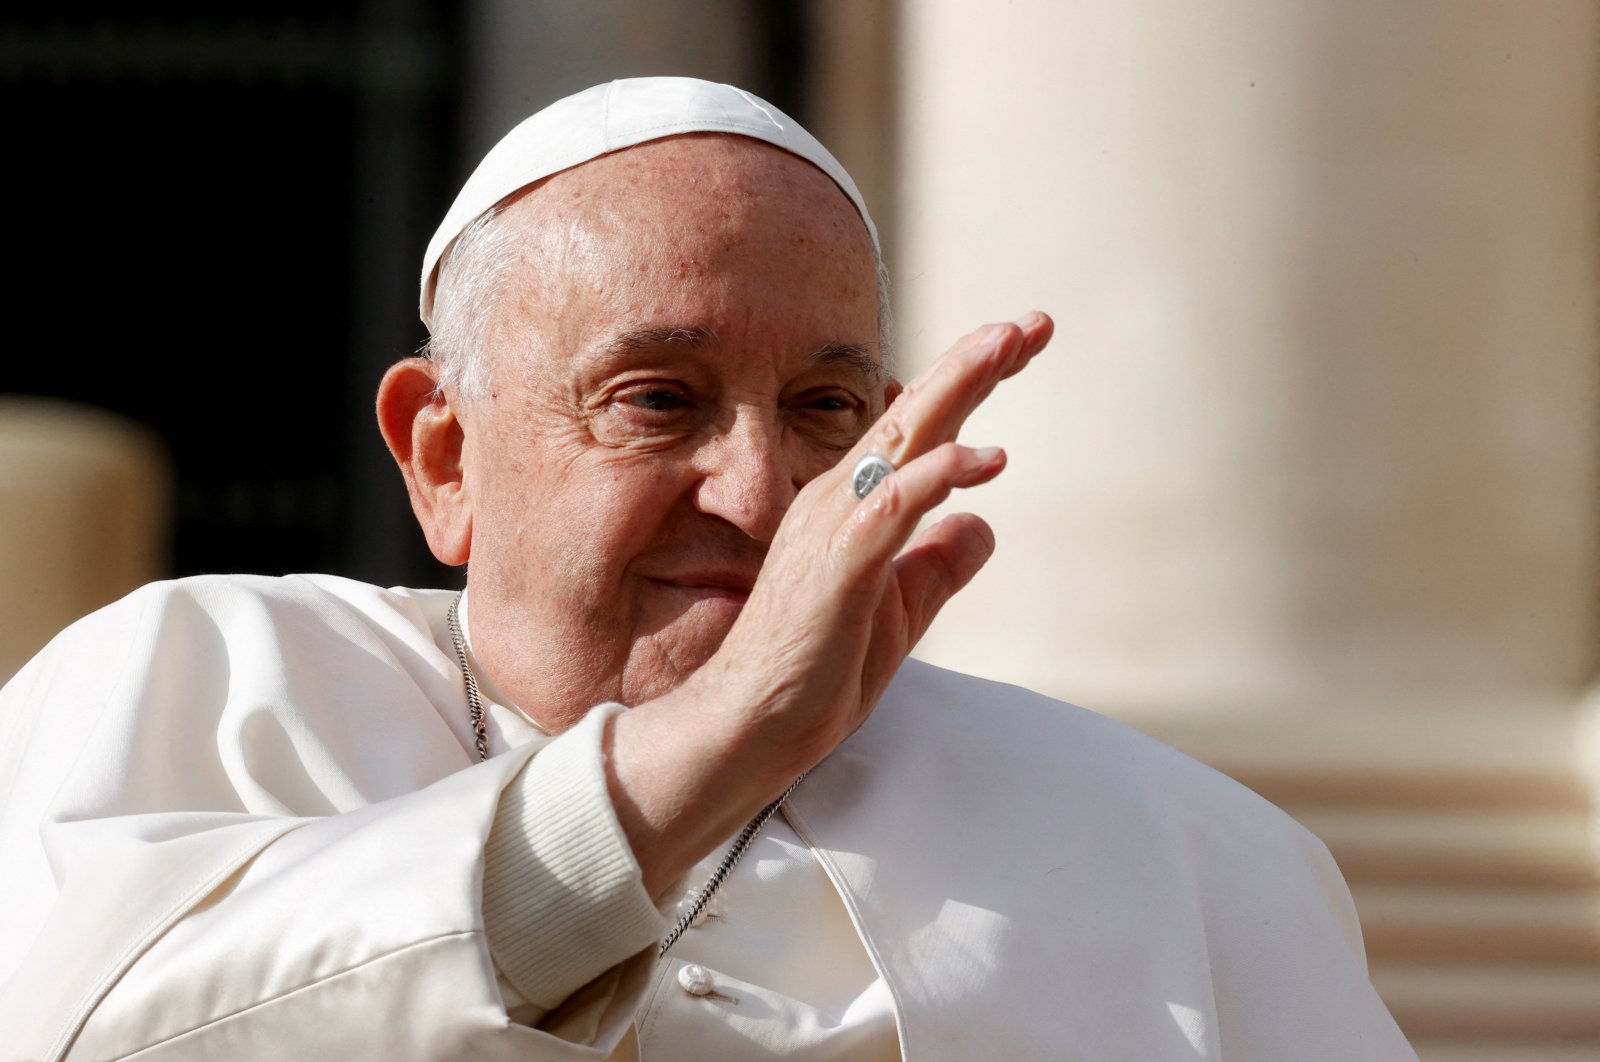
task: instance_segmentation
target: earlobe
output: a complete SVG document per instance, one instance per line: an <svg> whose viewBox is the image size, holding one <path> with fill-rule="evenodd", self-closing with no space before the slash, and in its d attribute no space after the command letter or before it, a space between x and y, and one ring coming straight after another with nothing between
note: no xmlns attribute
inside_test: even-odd
<svg viewBox="0 0 1600 1062"><path fill-rule="evenodd" d="M410 358L394 364L385 374L378 390L376 409L380 430L404 477L413 509L434 556L447 565L465 564L470 556L472 519L471 499L465 476L465 429L446 395L438 389L435 365L426 358Z"/></svg>

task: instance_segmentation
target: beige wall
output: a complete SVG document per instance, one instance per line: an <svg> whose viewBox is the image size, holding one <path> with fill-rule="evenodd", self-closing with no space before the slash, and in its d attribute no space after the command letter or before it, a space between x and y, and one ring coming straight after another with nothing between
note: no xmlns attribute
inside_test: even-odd
<svg viewBox="0 0 1600 1062"><path fill-rule="evenodd" d="M902 352L921 360L976 323L1043 307L1058 319L1058 338L1039 365L998 395L968 429L969 442L1006 444L1013 462L1002 481L962 500L996 525L1001 553L926 640L919 656L1108 707L1227 699L1287 701L1331 688L1463 699L1574 693L1595 673L1600 569L1597 563L1597 301L1597 54L1600 6L1586 0L1505 3L1497 0L1243 2L918 0L901 6L898 281Z"/></svg>

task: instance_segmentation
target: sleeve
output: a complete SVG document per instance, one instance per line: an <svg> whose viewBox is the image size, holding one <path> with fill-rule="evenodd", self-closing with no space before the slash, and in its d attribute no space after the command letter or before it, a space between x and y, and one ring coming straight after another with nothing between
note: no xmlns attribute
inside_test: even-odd
<svg viewBox="0 0 1600 1062"><path fill-rule="evenodd" d="M173 584L145 590L66 632L0 693L1 887L19 901L6 913L0 945L2 1058L382 1057L387 1058L603 1058L627 1052L629 1024L664 920L651 904L606 795L602 737L618 706L602 706L564 735L473 766L433 704L452 703L448 663L416 622L379 623L321 599L315 587L273 585L273 593L244 592L234 583ZM495 960L537 1011L538 1028L509 1019Z"/></svg>

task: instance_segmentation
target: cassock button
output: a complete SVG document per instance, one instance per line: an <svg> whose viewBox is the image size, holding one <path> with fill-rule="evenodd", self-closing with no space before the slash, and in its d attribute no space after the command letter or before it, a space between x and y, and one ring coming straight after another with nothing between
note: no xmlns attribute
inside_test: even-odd
<svg viewBox="0 0 1600 1062"><path fill-rule="evenodd" d="M678 970L677 979L681 987L691 995L699 997L712 994L715 987L713 979L708 971L703 967L697 964L687 964Z"/></svg>

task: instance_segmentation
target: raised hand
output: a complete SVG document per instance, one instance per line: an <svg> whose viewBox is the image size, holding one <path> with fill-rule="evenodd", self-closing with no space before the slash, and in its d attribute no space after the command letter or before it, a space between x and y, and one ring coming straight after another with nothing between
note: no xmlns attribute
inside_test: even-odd
<svg viewBox="0 0 1600 1062"><path fill-rule="evenodd" d="M955 441L966 419L1000 381L1018 372L1048 343L1054 324L1036 312L1012 324L986 326L963 338L905 389L841 462L806 485L785 516L748 601L717 653L676 691L618 716L612 727L610 767L618 811L653 893L666 885L864 722L899 666L946 602L972 578L993 551L992 531L970 513L951 516L915 535L918 522L957 488L980 485L1001 473L1006 459L999 449L973 449ZM862 500L849 486L857 462L868 453L884 457L897 469Z"/></svg>
<svg viewBox="0 0 1600 1062"><path fill-rule="evenodd" d="M988 326L967 336L909 385L844 460L806 486L786 515L750 600L719 651L696 678L711 681L717 689L741 693L734 710L748 714L795 759L783 768L794 775L812 766L863 721L906 656L946 602L974 576L993 550L993 535L982 519L965 513L947 518L910 541L920 520L955 489L988 482L1003 470L1006 455L996 448L974 449L955 442L964 421L1000 381L1020 370L1048 342L1053 325L1047 316L1035 313L1015 324ZM849 485L858 460L869 453L885 457L897 470L861 501Z"/></svg>

